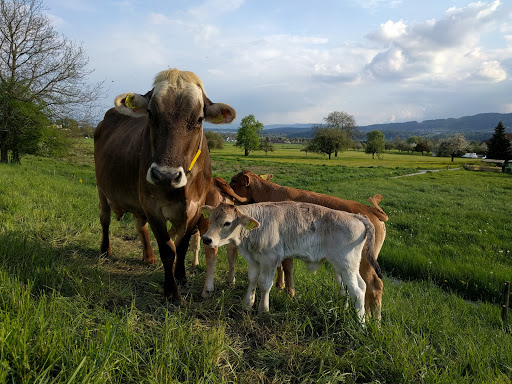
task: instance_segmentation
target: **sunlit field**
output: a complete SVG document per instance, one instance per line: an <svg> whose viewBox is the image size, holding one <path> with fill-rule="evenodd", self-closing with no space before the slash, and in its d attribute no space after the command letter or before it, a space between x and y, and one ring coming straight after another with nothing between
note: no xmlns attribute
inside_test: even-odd
<svg viewBox="0 0 512 384"><path fill-rule="evenodd" d="M180 306L167 305L162 298L163 269L160 263L151 267L142 264L138 238L130 214L111 224L112 255L110 259L99 258L100 230L92 153L92 140L83 140L66 160L54 160L30 156L22 158L22 165L0 165L0 382L10 383L284 383L510 383L512 379L512 339L509 320L501 321L501 295L504 281L512 279L512 239L510 221L512 202L512 178L508 174L451 170L460 167L469 160L394 153L386 153L379 159L355 150L341 153L336 159L300 151L301 146L276 145L274 153L253 152L247 157L232 145L211 152L213 173L228 180L241 169L273 174L275 183L311 190L365 203L367 197L380 192L384 197L380 205L389 215L386 240L378 259L384 274L383 318L380 324L369 321L365 330L360 327L351 308L346 309L328 264L312 275L300 261L295 263L294 275L297 294L293 300L274 287L270 295L270 314L260 315L242 310L242 301L247 285L247 266L241 257L237 263L236 286L226 284L227 262L224 248L220 250L215 274L216 292L208 299L200 298L205 276L204 254L201 250L199 269L188 271L190 289L181 291L186 303ZM394 178L415 172L419 169L440 170L422 175Z"/></svg>

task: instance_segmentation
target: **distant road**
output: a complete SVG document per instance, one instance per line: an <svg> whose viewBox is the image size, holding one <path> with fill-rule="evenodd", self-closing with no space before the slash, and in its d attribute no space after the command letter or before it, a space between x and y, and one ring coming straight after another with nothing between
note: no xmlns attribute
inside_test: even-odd
<svg viewBox="0 0 512 384"><path fill-rule="evenodd" d="M428 172L432 172L447 171L444 169L438 169L434 170L421 170L416 173L408 174L399 176L391 177L394 178L398 178L405 177L409 176L420 175L424 174ZM459 170L462 168L458 167L460 168L452 168L446 170L450 171Z"/></svg>

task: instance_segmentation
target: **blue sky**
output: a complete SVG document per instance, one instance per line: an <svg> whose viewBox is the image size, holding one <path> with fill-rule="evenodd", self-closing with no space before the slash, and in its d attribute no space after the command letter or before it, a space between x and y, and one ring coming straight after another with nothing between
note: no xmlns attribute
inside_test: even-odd
<svg viewBox="0 0 512 384"><path fill-rule="evenodd" d="M320 123L331 111L342 111L353 114L358 125L467 116L485 112L512 113L512 1L406 0L350 0L344 1L254 0L131 0L119 1L97 0L46 0L44 3L57 31L83 45L89 57L92 81L105 81L105 111L111 106L116 95L126 92L144 93L151 89L153 77L162 69L173 68L193 71L202 79L210 100L228 103L237 110L238 118L232 126L236 129L242 117L252 114L264 124Z"/></svg>

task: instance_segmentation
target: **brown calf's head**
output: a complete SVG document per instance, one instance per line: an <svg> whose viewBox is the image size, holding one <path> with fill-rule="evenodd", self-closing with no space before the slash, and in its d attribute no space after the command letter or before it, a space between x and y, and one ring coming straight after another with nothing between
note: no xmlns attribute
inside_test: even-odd
<svg viewBox="0 0 512 384"><path fill-rule="evenodd" d="M247 198L249 201L254 202L254 193L258 192L254 190L253 186L262 180L268 181L274 177L270 174L262 175L257 175L247 170L243 170L243 171L233 176L230 182L230 186L233 190L236 193L240 196Z"/></svg>
<svg viewBox="0 0 512 384"><path fill-rule="evenodd" d="M260 226L259 222L252 217L244 215L233 205L223 203L215 208L207 205L200 208L204 217L208 219L210 223L208 231L202 237L204 245L211 247L219 247L231 243L238 245L241 240L241 233L243 229L250 231Z"/></svg>
<svg viewBox="0 0 512 384"><path fill-rule="evenodd" d="M202 82L194 73L175 69L170 69L159 73L155 78L153 89L144 95L133 93L122 94L116 98L115 103L119 112L135 117L147 117L147 127L150 133L150 140L151 164L147 172L147 181L152 184L174 188L184 187L187 183L187 174L191 173L194 165L200 155L203 144L203 120L214 124L229 123L235 119L236 111L228 105L221 103L213 103L207 98Z"/></svg>

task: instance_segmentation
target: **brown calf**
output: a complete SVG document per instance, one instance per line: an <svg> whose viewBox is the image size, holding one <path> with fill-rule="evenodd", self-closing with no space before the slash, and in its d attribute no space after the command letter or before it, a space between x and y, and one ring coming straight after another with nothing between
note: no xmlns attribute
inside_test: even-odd
<svg viewBox="0 0 512 384"><path fill-rule="evenodd" d="M383 197L378 194L368 199L374 206L372 207L353 201L308 191L278 185L263 178L249 171L245 170L232 177L230 185L237 194L248 199L249 202L269 202L290 201L311 203L346 212L363 214L371 221L375 228L375 240L373 252L376 259L384 242L386 232L384 222L389 218L378 205ZM360 273L366 284L365 305L367 312L377 319L381 319L381 307L383 284L381 280L363 255L360 266ZM286 283L293 279L291 273ZM365 247L364 252L367 252Z"/></svg>

